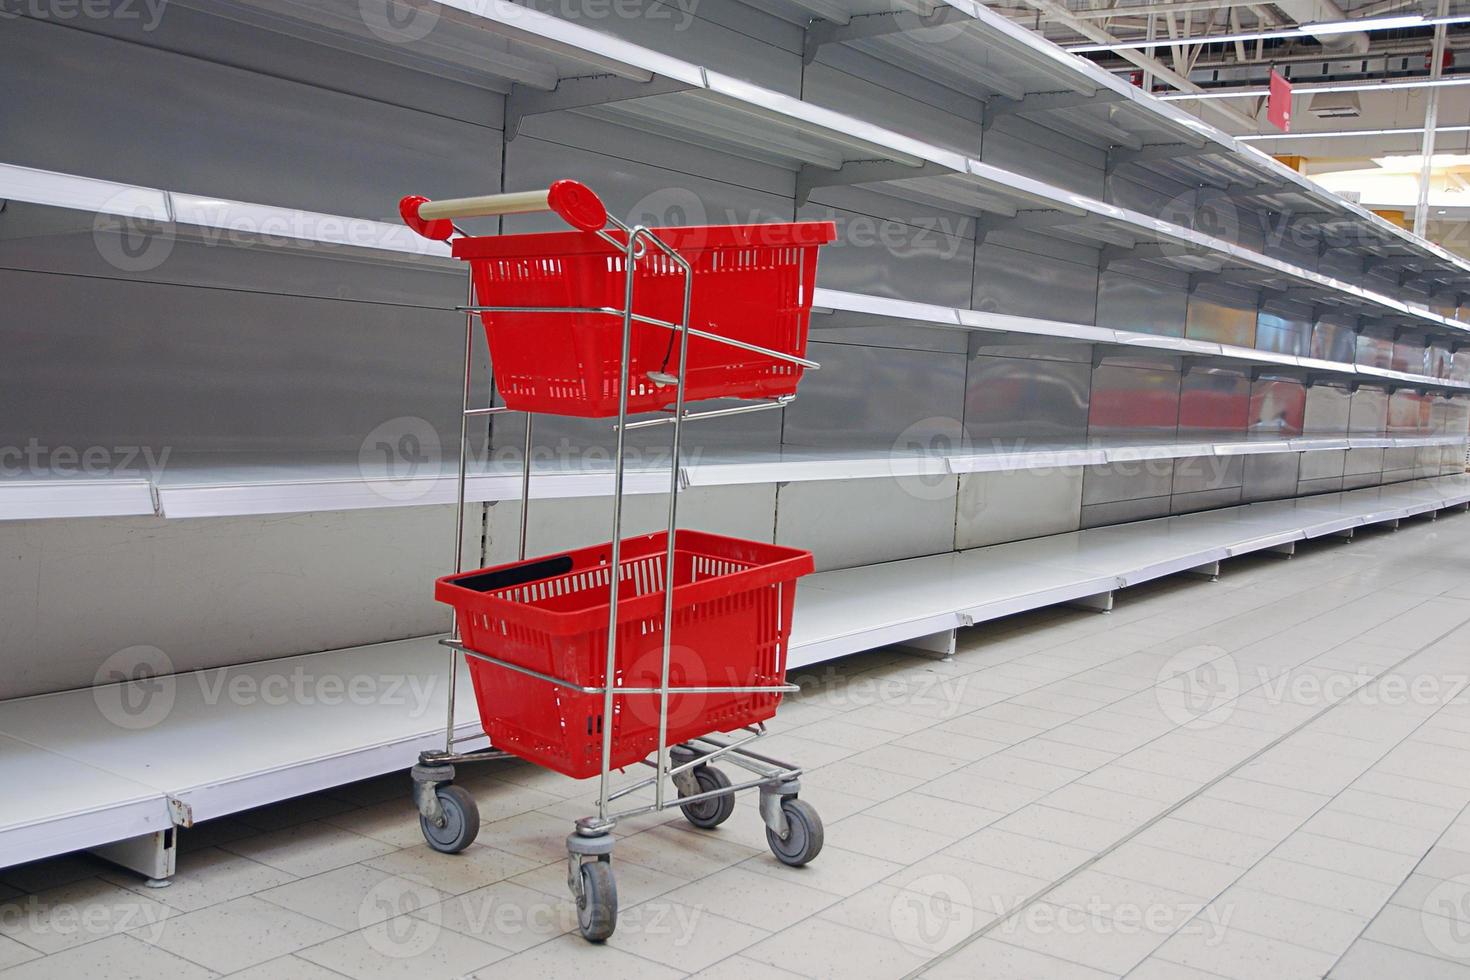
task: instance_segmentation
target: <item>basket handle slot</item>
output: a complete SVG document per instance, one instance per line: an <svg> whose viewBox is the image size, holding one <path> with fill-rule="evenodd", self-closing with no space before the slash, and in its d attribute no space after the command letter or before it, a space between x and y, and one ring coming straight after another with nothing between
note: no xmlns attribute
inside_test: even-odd
<svg viewBox="0 0 1470 980"><path fill-rule="evenodd" d="M475 592L486 593L555 577L572 571L574 561L570 555L562 555L501 570L469 574L452 580L455 585Z"/></svg>

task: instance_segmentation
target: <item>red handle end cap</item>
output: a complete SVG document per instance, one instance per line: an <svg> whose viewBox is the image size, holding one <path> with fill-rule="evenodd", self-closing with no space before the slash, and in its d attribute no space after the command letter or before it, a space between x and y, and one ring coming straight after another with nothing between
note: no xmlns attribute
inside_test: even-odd
<svg viewBox="0 0 1470 980"><path fill-rule="evenodd" d="M579 182L563 179L553 183L549 189L548 205L569 224L583 231L593 232L603 229L607 222L606 208L595 192Z"/></svg>
<svg viewBox="0 0 1470 980"><path fill-rule="evenodd" d="M444 241L449 239L454 231L452 221L447 219L424 220L419 215L419 207L431 199L420 195L410 195L402 198L399 203L399 213L405 224L418 234L430 240Z"/></svg>

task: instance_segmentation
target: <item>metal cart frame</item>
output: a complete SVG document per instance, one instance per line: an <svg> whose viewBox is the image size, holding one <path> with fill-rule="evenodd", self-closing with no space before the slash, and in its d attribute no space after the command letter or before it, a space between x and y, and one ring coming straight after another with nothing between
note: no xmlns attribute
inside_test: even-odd
<svg viewBox="0 0 1470 980"><path fill-rule="evenodd" d="M583 686L472 650L462 643L457 613L448 638L440 641L450 652L445 748L422 752L411 776L422 829L430 846L452 854L470 845L479 829L478 811L472 796L454 784L455 766L512 757L492 747L462 751L457 746L487 735L455 736L456 687L460 656L473 658L580 693L603 696L603 717L613 719L616 695L659 695L658 746L653 759L641 760L655 773L611 790L612 723L603 725L597 813L577 820L567 839L568 884L577 905L580 931L591 942L606 939L616 927L617 899L611 864L613 831L620 819L679 806L693 825L710 830L733 814L735 793L756 788L761 793L759 810L773 854L784 863L797 867L813 859L822 848L822 823L811 805L799 799L801 769L747 748L766 733L764 723L744 728L731 737L712 734L668 747L668 715L670 694L792 693L798 685L734 687L671 687L669 681L682 423L785 407L795 396L753 400L751 404L691 413L685 407L688 342L691 335L815 370L820 365L810 360L688 327L694 275L689 262L644 225L629 226L609 215L605 219L627 237L624 243L601 227L594 232L624 257L623 308L476 306L472 268L466 306L463 386L456 502L455 573L463 571L463 546L470 419L507 413L508 407L472 407L474 382L472 360L476 319L482 313L598 314L620 318L622 326L619 402L614 459L609 623L604 686ZM655 688L614 687L617 653L625 435L632 428L672 424L660 685ZM676 385L674 407L670 416L628 423L628 405L632 331L635 323L674 332L679 340L678 376L649 371L654 383ZM682 316L677 324L633 313L635 269L653 247L679 268L684 278ZM545 191L421 203L416 212L424 221L549 210ZM534 413L526 415L518 556L526 559ZM610 803L653 785L655 802L613 812ZM724 759L754 776L736 784L710 764ZM677 795L670 800L665 785L672 782Z"/></svg>

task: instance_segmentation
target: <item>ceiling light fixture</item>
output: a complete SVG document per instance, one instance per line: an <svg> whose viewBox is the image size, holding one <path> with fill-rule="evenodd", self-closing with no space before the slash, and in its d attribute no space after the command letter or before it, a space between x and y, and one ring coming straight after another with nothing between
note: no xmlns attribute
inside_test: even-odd
<svg viewBox="0 0 1470 980"><path fill-rule="evenodd" d="M1294 86L1293 96L1330 92L1356 92L1470 86L1470 77L1452 77L1454 78L1430 79L1426 78L1384 82L1340 83ZM1250 89L1210 90L1195 92L1178 92L1155 96L1162 101L1209 100L1239 98L1259 98L1269 96L1269 91L1265 88Z"/></svg>
<svg viewBox="0 0 1470 980"><path fill-rule="evenodd" d="M1241 41L1287 39L1323 35L1426 27L1470 22L1470 16L1460 15L1428 18L1421 15L1405 15L1307 24L1284 30L1239 32L1221 35L1066 45L1065 50L1072 53L1091 53L1130 49L1146 49L1173 46L1231 43Z"/></svg>
<svg viewBox="0 0 1470 980"><path fill-rule="evenodd" d="M1248 135L1235 137L1238 141L1247 142L1358 137L1391 136L1421 134L1425 131L1423 127L1390 129L1336 131L1328 132L1304 132ZM1435 133L1470 132L1470 124L1456 126L1438 126Z"/></svg>

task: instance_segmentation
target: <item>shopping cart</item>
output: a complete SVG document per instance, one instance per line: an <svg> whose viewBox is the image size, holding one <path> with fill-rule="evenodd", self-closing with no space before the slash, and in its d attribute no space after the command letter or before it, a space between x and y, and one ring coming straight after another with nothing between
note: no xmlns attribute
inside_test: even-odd
<svg viewBox="0 0 1470 980"><path fill-rule="evenodd" d="M804 357L818 249L836 236L831 222L667 229L625 226L585 186L565 179L545 190L434 202L414 195L399 203L404 222L425 237L447 241L472 270L465 338L454 573L437 581L435 597L453 606L448 714L444 750L423 752L412 772L422 831L430 847L451 854L470 846L480 829L474 797L454 783L456 765L516 756L575 778L598 776L597 813L578 820L567 839L568 877L583 937L598 942L613 934L618 919L612 833L619 819L679 806L691 825L712 830L734 814L734 793L756 788L770 849L783 864L804 866L823 848L823 827L814 807L799 798L801 769L750 750L785 693L800 689L784 681L796 580L813 569L808 551L677 528L682 423L781 408L790 403L803 371L819 366ZM611 542L566 553L526 558L533 413L616 418ZM462 570L469 420L512 411L526 412L518 560L495 568ZM673 429L666 531L622 540L625 435L629 429L662 424ZM560 215L575 231L511 236L469 236L453 220L550 210ZM495 385L504 406L471 407L474 322L478 316L486 330ZM460 655L466 657L484 733L455 736L455 685ZM654 774L612 788L611 773L639 763ZM612 813L611 803L652 786L654 800ZM690 413L686 401L735 397L745 403ZM727 761L753 777L736 783L714 762ZM492 747L461 751L457 747L487 737ZM656 414L630 423L630 413Z"/></svg>

